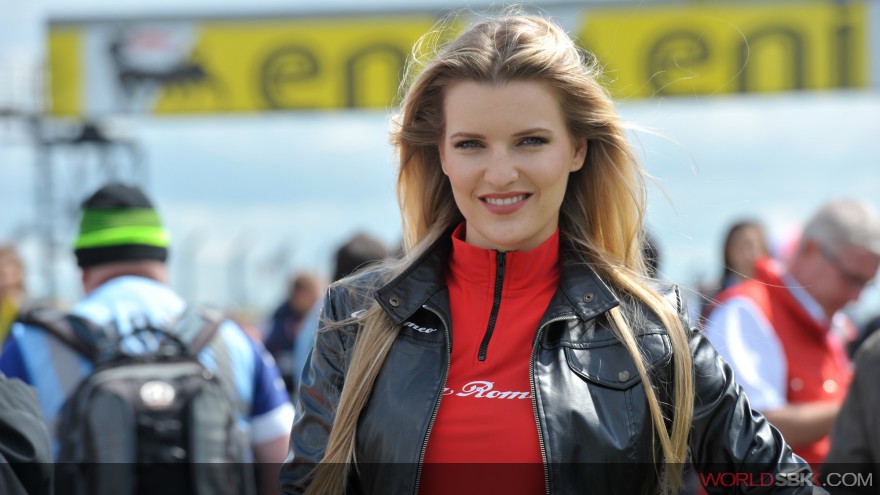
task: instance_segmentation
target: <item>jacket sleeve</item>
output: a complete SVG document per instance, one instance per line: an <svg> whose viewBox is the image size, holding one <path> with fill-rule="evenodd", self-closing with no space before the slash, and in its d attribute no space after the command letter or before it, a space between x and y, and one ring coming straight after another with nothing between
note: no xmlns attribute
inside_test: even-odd
<svg viewBox="0 0 880 495"><path fill-rule="evenodd" d="M750 407L747 396L736 382L731 367L716 351L702 332L688 326L687 310L680 310L684 322L688 329L690 346L693 360L695 399L691 436L689 443L692 462L700 482L708 493L747 493L789 493L793 494L826 493L823 489L813 486L813 476L808 463L794 454L781 435L761 414Z"/></svg>
<svg viewBox="0 0 880 495"><path fill-rule="evenodd" d="M0 494L52 494L53 476L52 455L48 430L42 419L42 415L35 390L17 379L9 380L0 373Z"/></svg>
<svg viewBox="0 0 880 495"><path fill-rule="evenodd" d="M829 480L842 480L844 473L850 473L848 480L853 481L852 475L865 479L869 475L873 481L880 479L880 424L877 419L880 408L880 390L877 385L880 378L880 334L876 334L864 342L856 355L854 376L831 432L831 448L822 469L824 477ZM834 489L834 493L876 493L876 488L869 483L848 483L853 486L839 486Z"/></svg>
<svg viewBox="0 0 880 495"><path fill-rule="evenodd" d="M320 323L315 338L315 344L306 362L300 386L294 399L295 417L290 438L288 455L280 471L281 491L286 494L304 493L312 477L312 472L323 457L335 416L336 408L342 389L350 350L354 335L348 328L325 328L325 320L340 322L339 307L348 305L340 303L341 297L336 289L331 288L324 302ZM348 313L342 313L346 318Z"/></svg>

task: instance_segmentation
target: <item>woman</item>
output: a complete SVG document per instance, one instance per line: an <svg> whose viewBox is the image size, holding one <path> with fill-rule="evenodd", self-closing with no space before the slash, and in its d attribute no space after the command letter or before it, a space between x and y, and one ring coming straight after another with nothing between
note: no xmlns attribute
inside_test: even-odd
<svg viewBox="0 0 880 495"><path fill-rule="evenodd" d="M724 290L738 283L753 277L757 260L770 255L770 252L763 226L756 220L741 220L733 224L728 228L723 245L723 262L722 273L719 281L720 287L709 290L702 309L702 318L706 320L717 305L715 298Z"/></svg>
<svg viewBox="0 0 880 495"><path fill-rule="evenodd" d="M725 366L704 338L688 329L677 288L647 284L641 250L645 195L641 169L631 153L612 102L596 81L596 70L561 29L542 18L514 14L477 23L444 48L410 82L392 138L400 163L398 190L408 254L402 261L335 283L325 300L324 323L302 380L289 456L280 476L285 493L576 493L584 491L628 493L677 489L688 451L699 467L745 465L773 474L781 469L808 469L788 448L776 430L749 409Z"/></svg>
<svg viewBox="0 0 880 495"><path fill-rule="evenodd" d="M724 264L721 279L721 291L737 283L753 277L755 262L760 258L770 254L763 227L758 221L744 220L734 223L728 230L724 243Z"/></svg>
<svg viewBox="0 0 880 495"><path fill-rule="evenodd" d="M26 298L24 264L13 245L0 245L0 350L7 337L12 324Z"/></svg>

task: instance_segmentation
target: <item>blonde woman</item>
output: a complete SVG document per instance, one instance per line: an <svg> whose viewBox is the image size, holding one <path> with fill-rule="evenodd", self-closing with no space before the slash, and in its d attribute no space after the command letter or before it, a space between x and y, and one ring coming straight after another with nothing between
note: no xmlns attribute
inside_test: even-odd
<svg viewBox="0 0 880 495"><path fill-rule="evenodd" d="M21 306L26 299L24 263L13 245L0 245L0 350L4 343Z"/></svg>
<svg viewBox="0 0 880 495"><path fill-rule="evenodd" d="M540 17L509 15L475 24L441 50L411 79L392 138L400 163L398 189L407 253L404 259L348 278L332 286L324 305L324 321L300 386L289 454L281 474L283 492L329 494L556 493L634 493L677 490L689 454L699 468L750 469L772 474L784 469L810 473L772 426L748 408L726 365L703 337L689 328L678 289L647 279L641 250L645 199L642 170L631 152L613 104L596 80L596 69L561 28Z"/></svg>

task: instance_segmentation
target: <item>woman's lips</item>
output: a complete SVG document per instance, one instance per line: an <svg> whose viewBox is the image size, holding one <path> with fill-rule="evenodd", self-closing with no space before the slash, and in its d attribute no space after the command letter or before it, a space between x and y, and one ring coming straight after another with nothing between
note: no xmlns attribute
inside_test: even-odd
<svg viewBox="0 0 880 495"><path fill-rule="evenodd" d="M498 214L507 214L515 212L524 206L531 195L526 193L511 195L498 195L484 196L479 198L490 212Z"/></svg>

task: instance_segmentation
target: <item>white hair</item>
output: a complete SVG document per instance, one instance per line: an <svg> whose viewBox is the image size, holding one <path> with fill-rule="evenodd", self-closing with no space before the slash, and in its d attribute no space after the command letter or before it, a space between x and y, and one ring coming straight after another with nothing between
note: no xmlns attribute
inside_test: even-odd
<svg viewBox="0 0 880 495"><path fill-rule="evenodd" d="M804 227L801 240L801 246L806 241L811 240L829 249L838 249L844 246L854 246L863 248L880 257L880 215L871 204L866 201L852 199L836 199L828 202L817 211Z"/></svg>

